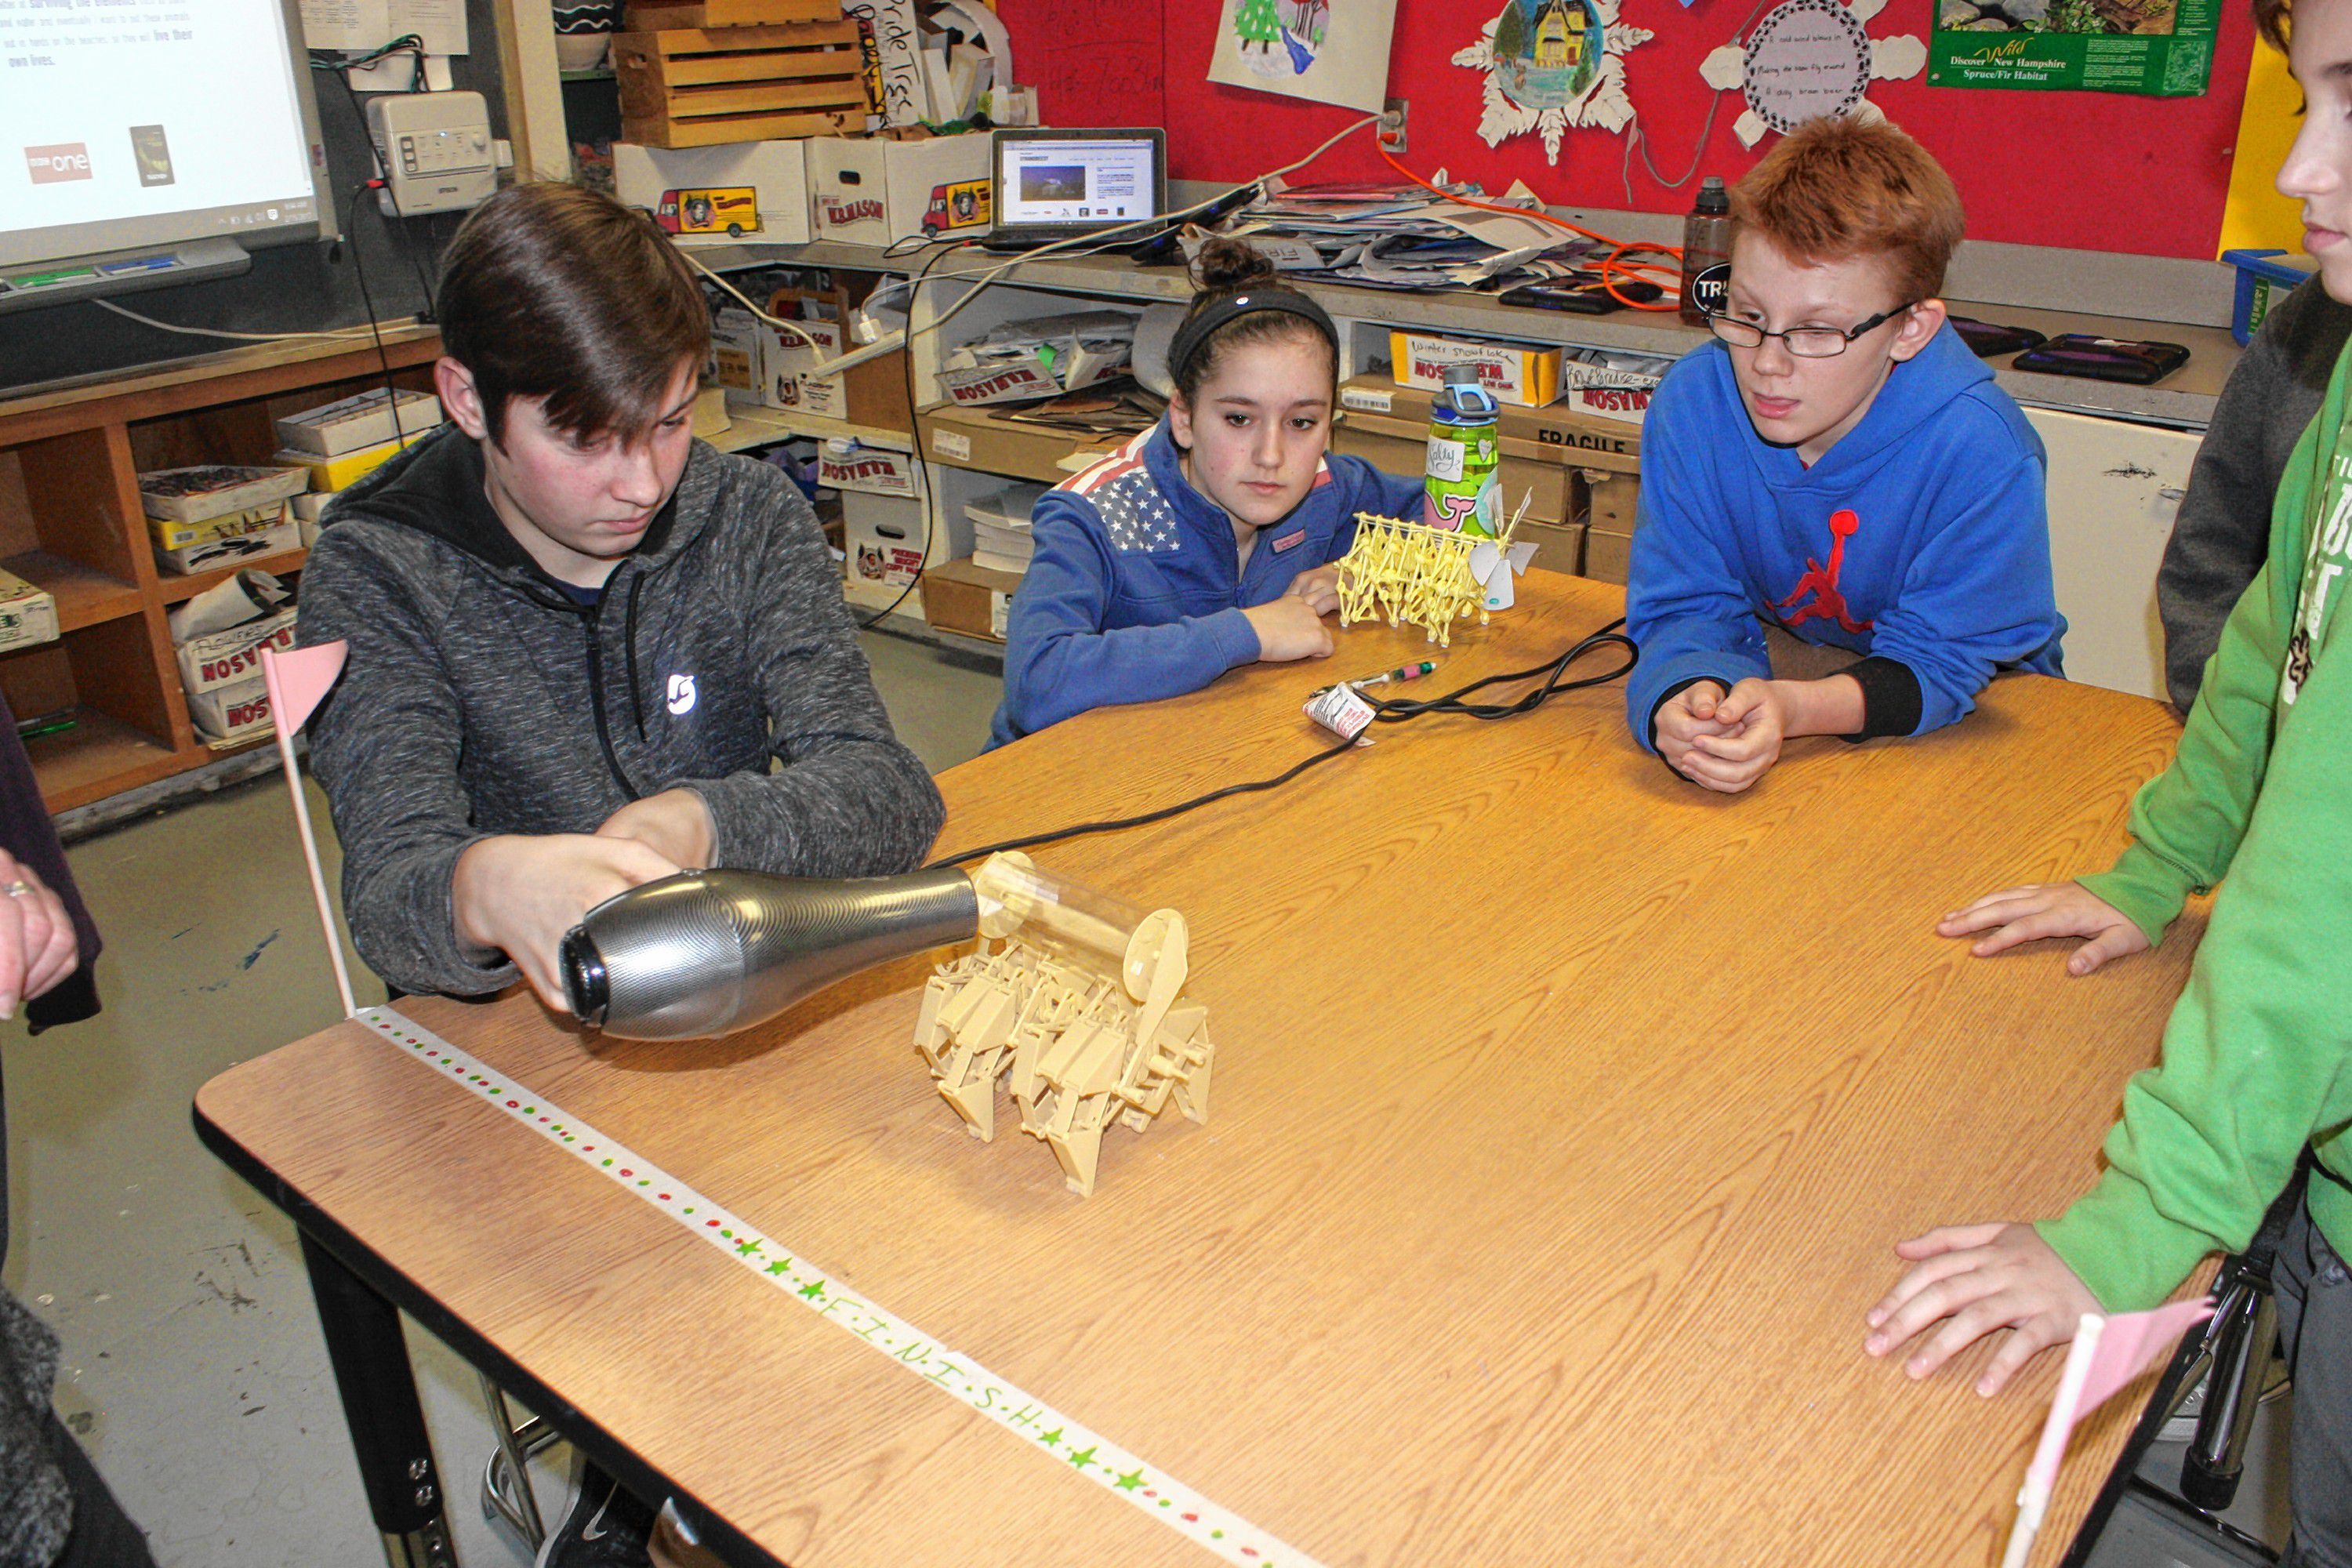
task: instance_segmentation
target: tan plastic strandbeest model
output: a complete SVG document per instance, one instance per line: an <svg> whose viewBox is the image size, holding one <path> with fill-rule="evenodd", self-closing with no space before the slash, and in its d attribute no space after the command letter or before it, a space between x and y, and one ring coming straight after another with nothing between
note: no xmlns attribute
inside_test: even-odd
<svg viewBox="0 0 2352 1568"><path fill-rule="evenodd" d="M1449 647L1452 623L1474 614L1481 626L1488 622L1487 590L1474 573L1471 555L1479 543L1493 542L1499 552L1507 552L1518 518L1515 514L1499 540L1360 512L1353 545L1339 563L1339 616L1343 626L1384 616L1391 626L1409 625L1423 627L1430 640Z"/></svg>
<svg viewBox="0 0 2352 1568"><path fill-rule="evenodd" d="M972 878L982 900L982 939L976 951L941 966L927 984L915 1039L941 1092L978 1140L993 1139L997 1085L1005 1079L1021 1114L1021 1127L1050 1146L1072 1191L1083 1196L1094 1190L1102 1133L1114 1118L1139 1133L1171 1103L1194 1122L1207 1119L1213 1051L1205 1031L1206 1007L1181 995L1189 970L1185 921L1172 909L1142 913L1106 897L1039 873L1024 855L992 856Z"/></svg>

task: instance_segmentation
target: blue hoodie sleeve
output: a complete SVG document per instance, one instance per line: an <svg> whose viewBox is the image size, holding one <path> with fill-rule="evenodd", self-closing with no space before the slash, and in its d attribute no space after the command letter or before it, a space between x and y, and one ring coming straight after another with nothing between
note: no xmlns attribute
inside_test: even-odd
<svg viewBox="0 0 2352 1568"><path fill-rule="evenodd" d="M1763 634L1739 570L1730 505L1696 456L1706 441L1703 367L1687 360L1662 384L1644 422L1641 481L1629 574L1626 629L1640 649L1640 661L1627 682L1627 719L1636 742L1655 755L1652 715L1667 694L1699 679L1714 679L1727 689L1740 679L1771 674Z"/></svg>
<svg viewBox="0 0 2352 1568"><path fill-rule="evenodd" d="M1256 633L1241 609L1107 630L1117 577L1115 558L1090 501L1056 489L1039 501L1033 515L1034 558L1009 607L1003 719L1014 736L1031 733L1099 706L1153 700L1194 691L1237 665L1253 662L1260 652Z"/></svg>
<svg viewBox="0 0 2352 1568"><path fill-rule="evenodd" d="M2044 673L2060 674L2058 642L2065 626L2055 605L2046 513L2044 457L2030 427L2002 422L1999 434L1968 440L1965 462L1953 465L1943 493L1950 499L1928 540L1908 563L1900 591L1875 618L1870 655L1899 662L1912 671L1921 687L1921 715L1913 734L1923 734L1964 718L2000 666L2025 664Z"/></svg>

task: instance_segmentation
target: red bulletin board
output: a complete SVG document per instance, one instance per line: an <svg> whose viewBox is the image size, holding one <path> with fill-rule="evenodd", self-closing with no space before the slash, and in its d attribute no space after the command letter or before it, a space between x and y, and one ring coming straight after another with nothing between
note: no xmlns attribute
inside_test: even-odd
<svg viewBox="0 0 2352 1568"><path fill-rule="evenodd" d="M2226 0L2209 93L2189 99L1929 88L1924 79L1872 84L1869 99L1936 153L1959 186L1973 238L2194 258L2214 257L2254 33L2247 0ZM998 0L1013 36L1018 76L1039 88L1041 115L1049 125L1165 125L1173 178L1237 181L1302 155L1355 117L1349 111L1205 80L1220 6L1213 0L1139 5L1111 0ZM1442 168L1499 193L1517 178L1555 205L1686 212L1697 183L1667 191L1635 160L1630 202L1623 180L1625 137L1589 128L1568 131L1555 168L1533 134L1490 148L1476 136L1484 73L1451 63L1500 5L1484 0L1398 0L1389 91L1410 101L1408 165L1425 175ZM1622 21L1656 35L1625 54L1628 89L1658 170L1675 179L1689 167L1711 100L1722 98L1698 172L1737 178L1776 138L1743 151L1730 130L1742 106L1737 93L1715 95L1696 75L1701 59L1743 27L1755 0L1622 0ZM1328 179L1390 177L1364 130L1297 177ZM1929 33L1932 0L1892 0L1867 26L1873 38Z"/></svg>

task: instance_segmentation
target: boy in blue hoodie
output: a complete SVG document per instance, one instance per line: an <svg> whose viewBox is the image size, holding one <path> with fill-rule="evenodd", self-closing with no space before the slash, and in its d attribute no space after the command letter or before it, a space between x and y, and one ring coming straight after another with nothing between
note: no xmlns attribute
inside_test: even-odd
<svg viewBox="0 0 2352 1568"><path fill-rule="evenodd" d="M1927 152L1893 125L1829 118L1801 126L1740 181L1732 196L1737 228L1727 290L1711 321L1717 340L1680 361L1662 382L1645 420L1643 482L1628 589L1628 627L1643 655L1628 686L1628 720L1637 739L1688 781L1727 794L1748 789L1776 762L1785 740L1825 733L1853 741L1925 732L1960 719L1996 672L2011 668L2059 676L2063 621L2054 605L2045 513L2043 447L2019 410L1947 323L1938 290L1964 220L1955 188ZM1769 621L1810 643L1852 650L1856 662L1822 680L1772 679L1762 626Z"/></svg>
<svg viewBox="0 0 2352 1568"><path fill-rule="evenodd" d="M1308 298L1279 285L1272 264L1236 239L1212 238L1195 263L1202 289L1170 346L1174 395L1162 423L1047 493L1033 511L1034 557L1009 609L1004 696L992 725L991 748L1102 705L1154 700L1199 689L1237 665L1328 656L1333 640L1321 617L1338 607L1335 562L1351 547L1357 512L1419 517L1425 481L1391 478L1354 457L1327 455L1336 399L1337 335L1326 313Z"/></svg>

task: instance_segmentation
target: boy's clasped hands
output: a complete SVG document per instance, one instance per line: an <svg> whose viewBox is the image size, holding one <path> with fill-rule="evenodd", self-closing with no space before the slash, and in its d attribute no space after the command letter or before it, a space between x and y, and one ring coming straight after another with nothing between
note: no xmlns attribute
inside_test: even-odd
<svg viewBox="0 0 2352 1568"><path fill-rule="evenodd" d="M1660 755L1675 772L1705 787L1726 794L1744 792L1775 764L1787 740L1805 735L1851 733L1863 724L1864 697L1860 684L1851 677L1836 676L1819 681L1741 679L1726 692L1720 682L1703 679L1683 689L1658 707L1654 736Z"/></svg>

